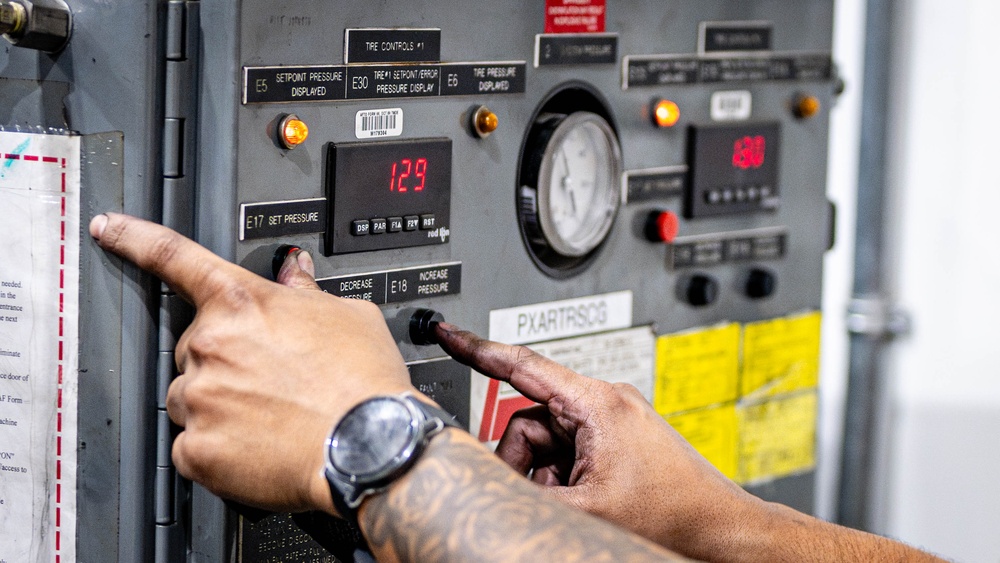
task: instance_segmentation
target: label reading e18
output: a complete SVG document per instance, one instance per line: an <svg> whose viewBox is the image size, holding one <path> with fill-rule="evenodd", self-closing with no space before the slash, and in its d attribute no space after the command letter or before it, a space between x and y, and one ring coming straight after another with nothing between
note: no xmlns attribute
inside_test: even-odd
<svg viewBox="0 0 1000 563"><path fill-rule="evenodd" d="M403 112L401 108L389 108L374 110L363 110L356 113L356 138L361 139L391 137L401 136L403 127Z"/></svg>

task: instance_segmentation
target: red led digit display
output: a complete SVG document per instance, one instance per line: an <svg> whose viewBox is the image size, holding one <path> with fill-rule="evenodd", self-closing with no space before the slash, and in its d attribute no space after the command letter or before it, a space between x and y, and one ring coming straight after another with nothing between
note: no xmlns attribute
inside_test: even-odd
<svg viewBox="0 0 1000 563"><path fill-rule="evenodd" d="M426 158L420 158L414 159L408 158L404 158L393 163L391 168L390 191L392 192L405 193L409 191L419 192L424 190L426 183L426 179L428 163ZM412 176L416 180L411 180Z"/></svg>
<svg viewBox="0 0 1000 563"><path fill-rule="evenodd" d="M765 163L766 147L766 138L762 135L744 136L736 139L733 145L732 164L735 167L744 170L760 168Z"/></svg>

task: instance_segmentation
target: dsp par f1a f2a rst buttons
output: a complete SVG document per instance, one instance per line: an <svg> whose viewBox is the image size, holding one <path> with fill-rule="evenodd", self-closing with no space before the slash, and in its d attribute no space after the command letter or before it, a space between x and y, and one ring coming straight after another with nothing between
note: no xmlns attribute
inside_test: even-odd
<svg viewBox="0 0 1000 563"><path fill-rule="evenodd" d="M546 273L555 277L566 277L582 270L589 262L609 234L621 204L622 196L620 178L622 167L622 154L616 133L605 117L590 111L576 111L569 113L541 113L536 119L528 136L522 160L521 186L519 195L520 219L527 244L536 262Z"/></svg>

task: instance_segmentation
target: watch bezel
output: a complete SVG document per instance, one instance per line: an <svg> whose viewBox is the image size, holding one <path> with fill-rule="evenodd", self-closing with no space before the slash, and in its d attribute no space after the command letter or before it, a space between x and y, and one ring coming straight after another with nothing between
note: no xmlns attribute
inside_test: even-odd
<svg viewBox="0 0 1000 563"><path fill-rule="evenodd" d="M343 502L352 510L357 508L366 496L380 492L412 466L426 442L427 438L443 429L445 424L441 419L431 418L420 408L418 399L407 393L402 395L373 397L353 407L341 420L328 437L325 444L325 475L330 484L335 486L343 496ZM334 451L341 443L338 433L350 417L363 415L377 401L390 401L403 406L410 416L406 446L380 467L364 472L352 473L339 466L334 459Z"/></svg>

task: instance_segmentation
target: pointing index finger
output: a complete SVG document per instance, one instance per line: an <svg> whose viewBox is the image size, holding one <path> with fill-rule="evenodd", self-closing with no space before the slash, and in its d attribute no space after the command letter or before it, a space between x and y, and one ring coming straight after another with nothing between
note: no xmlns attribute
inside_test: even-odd
<svg viewBox="0 0 1000 563"><path fill-rule="evenodd" d="M244 271L214 254L197 243L162 225L122 214L107 213L93 218L90 224L90 233L102 248L132 262L141 268L154 274L185 299L197 307L205 303L210 296L222 289L222 281L227 277L216 275L227 271L238 277Z"/></svg>
<svg viewBox="0 0 1000 563"><path fill-rule="evenodd" d="M439 323L437 330L438 340L443 349L455 359L494 379L507 382L529 399L546 405L559 396L571 400L585 392L591 380L525 347L508 345L483 339L471 332L461 330L447 323Z"/></svg>

